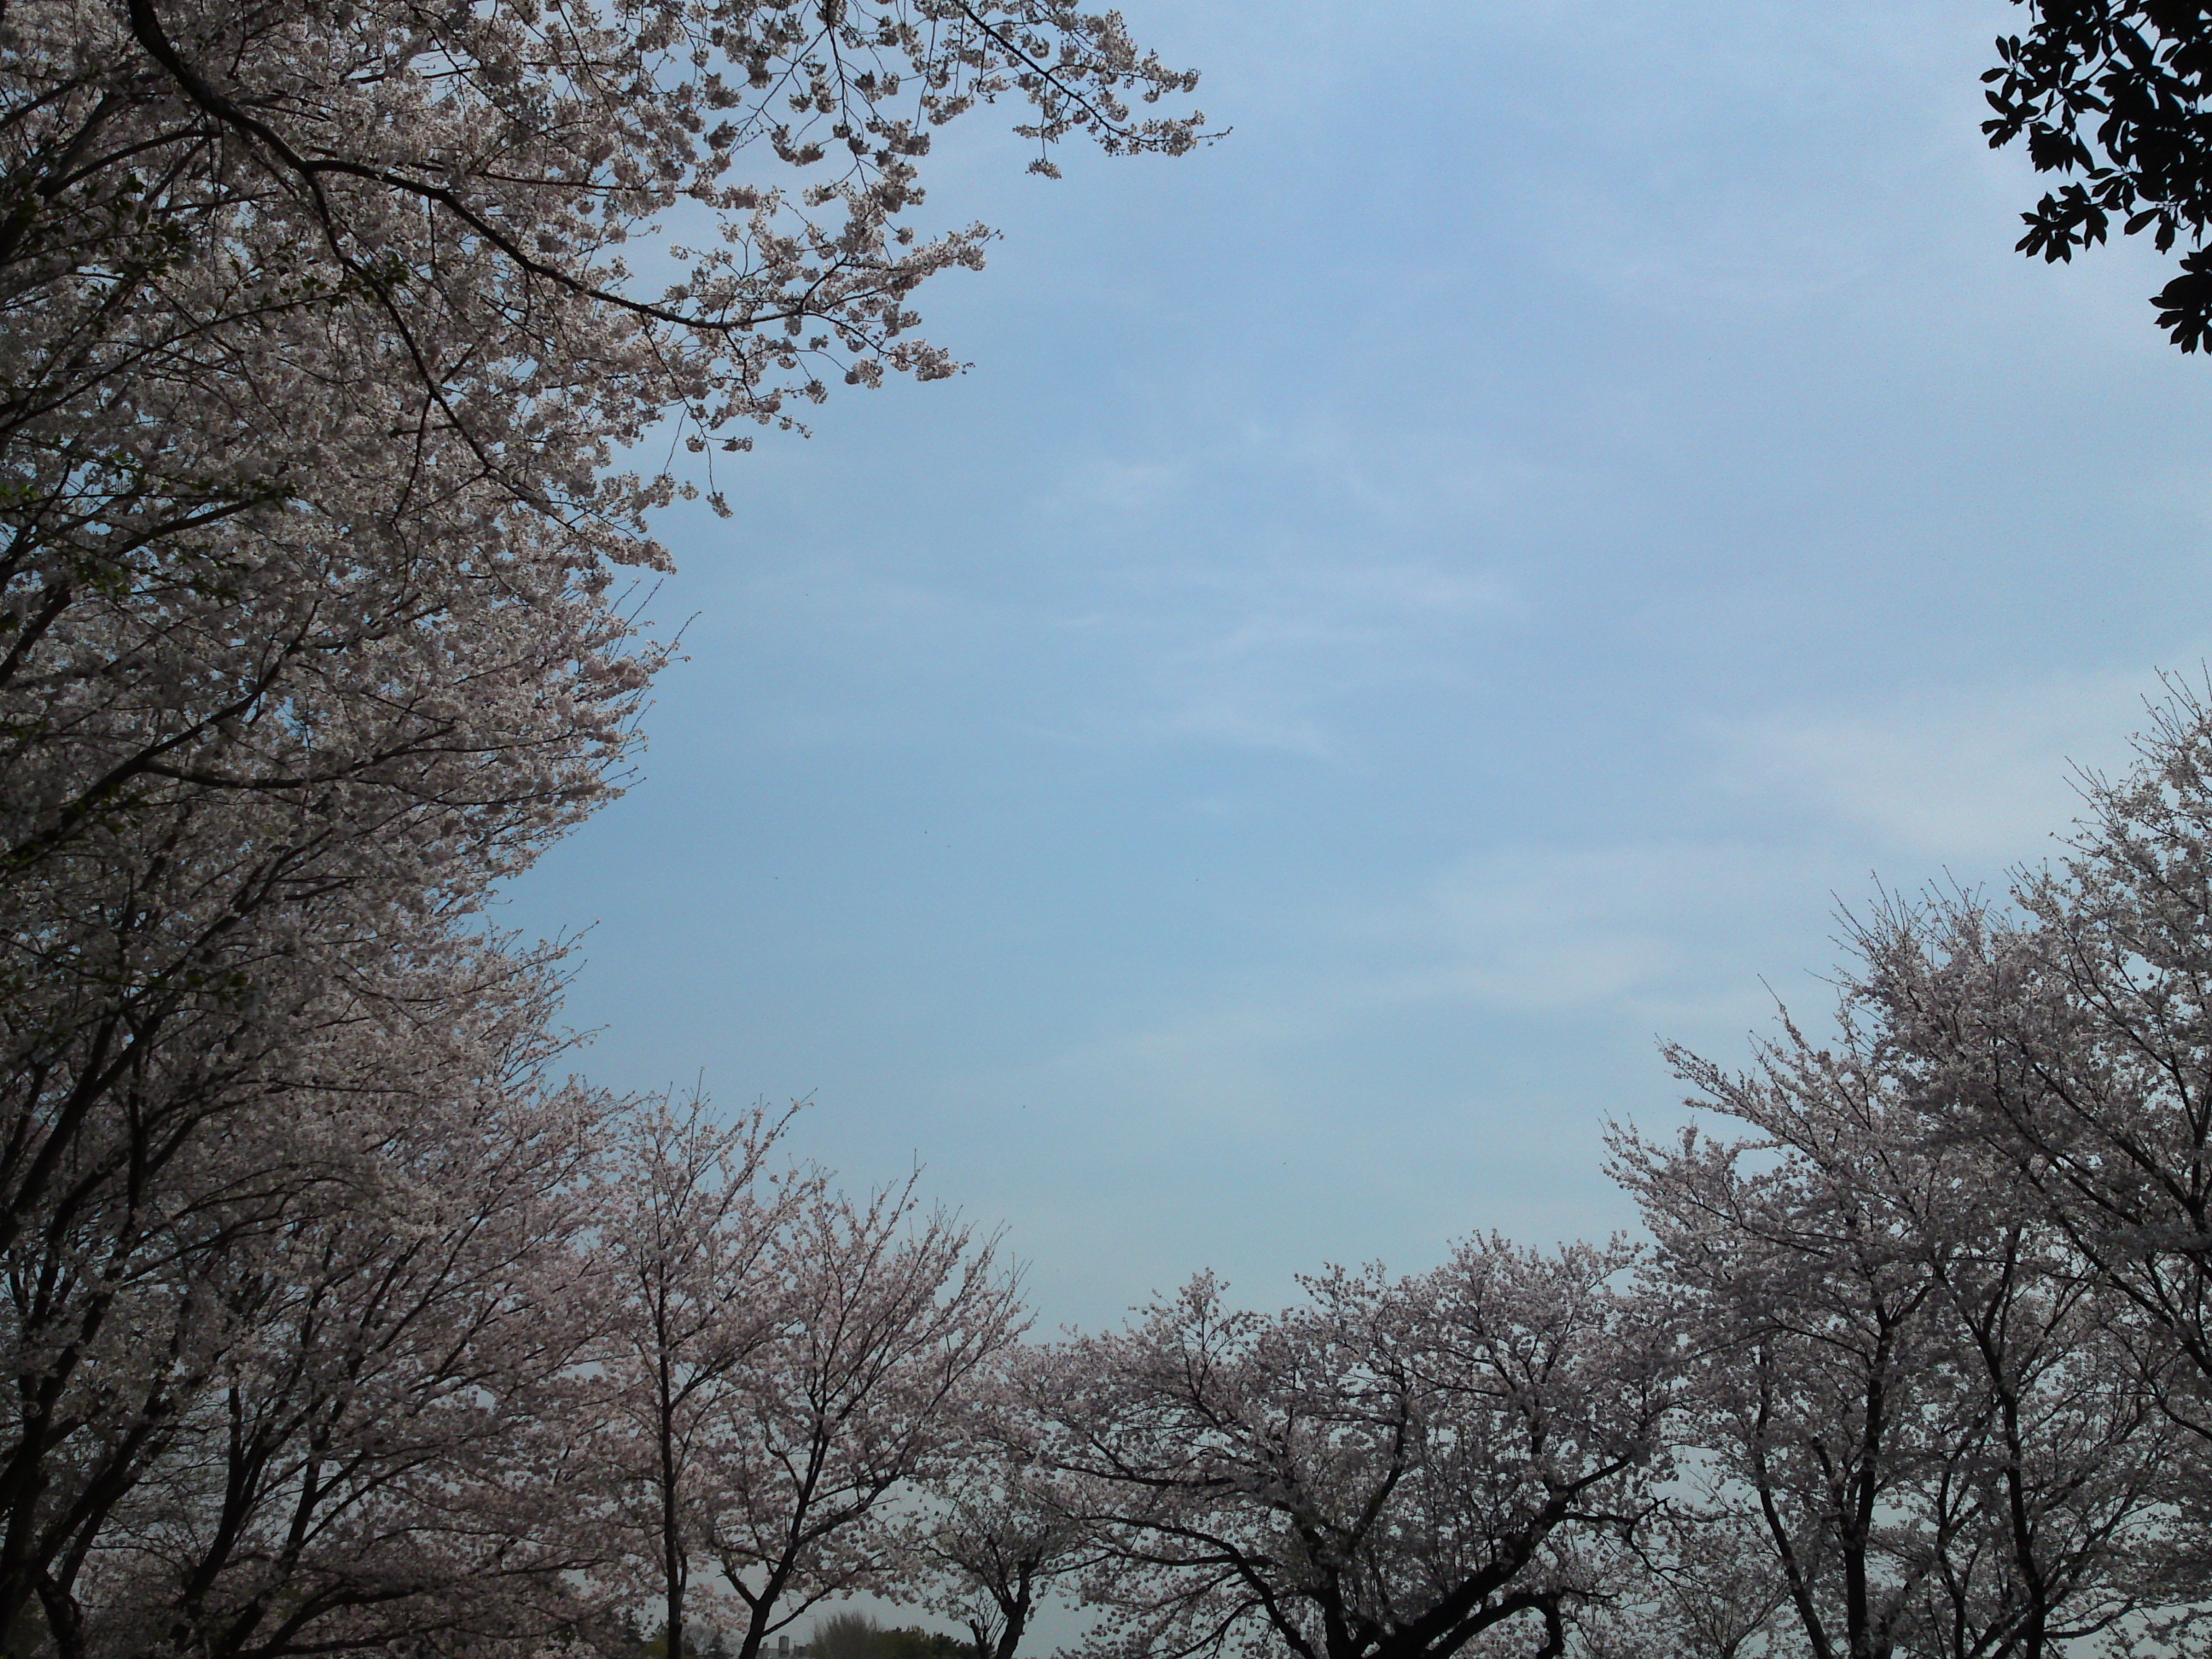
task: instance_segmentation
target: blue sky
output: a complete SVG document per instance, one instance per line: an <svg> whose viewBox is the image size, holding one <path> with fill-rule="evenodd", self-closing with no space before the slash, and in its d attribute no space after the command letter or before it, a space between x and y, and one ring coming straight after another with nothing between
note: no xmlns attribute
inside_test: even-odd
<svg viewBox="0 0 2212 1659"><path fill-rule="evenodd" d="M2150 324L2159 263L2134 246L2048 269L2009 251L2034 188L2021 158L1982 146L1978 74L2018 12L2002 0L1779 7L1756 0L1350 5L1297 0L1130 0L1135 31L1206 73L1200 103L1232 136L1179 161L1068 156L1062 182L1025 177L1022 147L982 116L934 158L932 210L1004 230L988 269L925 291L928 331L973 366L956 381L833 398L809 441L771 441L723 473L737 515L667 521L683 568L651 606L689 653L661 682L641 782L516 885L501 921L542 934L589 929L570 1006L595 1077L626 1089L703 1081L724 1102L811 1096L799 1145L862 1182L925 1163L931 1193L1008 1231L1046 1322L1093 1323L1210 1264L1262 1304L1327 1259L1427 1266L1451 1237L1492 1226L1532 1239L1605 1231L1632 1218L1597 1170L1605 1119L1675 1115L1657 1036L1740 1059L1778 996L1817 1011L1838 904L1942 876L1981 882L2044 852L2073 808L2068 766L2113 764L2161 668L2195 672L2212 648L2212 365L2172 353Z"/></svg>

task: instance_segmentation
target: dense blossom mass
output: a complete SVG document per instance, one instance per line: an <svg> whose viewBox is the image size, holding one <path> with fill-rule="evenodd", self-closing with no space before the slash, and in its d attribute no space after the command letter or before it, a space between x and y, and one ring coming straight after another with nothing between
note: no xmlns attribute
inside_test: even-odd
<svg viewBox="0 0 2212 1659"><path fill-rule="evenodd" d="M1035 0L869 3L256 3L250 0L13 0L0 10L0 1244L8 1287L0 1446L0 1638L10 1652L273 1654L421 1642L473 1646L586 1627L615 1564L655 1553L624 1534L682 1469L629 1450L651 1418L605 1390L640 1374L652 1277L615 1217L638 1189L630 1108L558 1079L553 953L494 938L469 920L487 891L618 787L659 647L639 633L633 575L665 564L645 515L702 482L632 462L655 445L729 451L836 383L951 373L910 307L922 281L981 259L982 227L920 224L931 136L966 110L1008 102L1040 165L1073 133L1119 152L1188 149L1196 114L1132 112L1192 84L1135 46L1116 19ZM868 1262L910 1206L806 1207L796 1188L764 1218ZM799 1363L790 1302L767 1296L726 1364ZM921 1236L904 1296L930 1301L969 1247L950 1223ZM808 1430L783 1407L752 1425L771 1461ZM719 1373L680 1404L742 1431Z"/></svg>
<svg viewBox="0 0 2212 1659"><path fill-rule="evenodd" d="M9 1659L757 1658L855 1595L926 1607L965 1636L899 1632L900 1652L1018 1659L1054 1597L1087 1603L1092 1659L2015 1659L2198 1650L2212 1578L2212 713L2177 691L2128 776L2098 785L2069 859L1998 903L1955 895L1872 919L1830 1042L1787 1024L1746 1075L1678 1053L1702 1127L1614 1144L1650 1237L1536 1252L1476 1237L1425 1273L1325 1269L1273 1314L1202 1274L1115 1332L1035 1340L1000 1240L896 1185L854 1196L782 1152L786 1117L611 1095L568 1074L558 951L488 932L484 898L621 786L660 646L639 621L636 583L665 564L649 515L685 492L725 505L711 463L842 385L953 372L911 307L929 276L981 262L987 229L927 217L922 172L938 126L997 102L1042 172L1064 138L1172 155L1203 136L1188 76L1060 0L3 1L0 47L0 1650ZM2045 212L2054 247L2137 205L2192 236L2197 9L2043 6L1998 80L1999 121L2088 179ZM2118 64L2166 88L2138 108Z"/></svg>

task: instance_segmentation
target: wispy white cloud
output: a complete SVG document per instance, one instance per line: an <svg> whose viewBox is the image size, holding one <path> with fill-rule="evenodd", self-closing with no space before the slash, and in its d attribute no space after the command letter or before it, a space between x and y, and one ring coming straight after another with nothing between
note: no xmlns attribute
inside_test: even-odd
<svg viewBox="0 0 2212 1659"><path fill-rule="evenodd" d="M1187 464L1160 459L1132 460L1094 455L1073 463L1043 497L1042 505L1048 510L1104 510L1118 514L1148 510L1171 501L1188 489L1192 471Z"/></svg>
<svg viewBox="0 0 2212 1659"><path fill-rule="evenodd" d="M1936 860L2010 861L2036 856L2077 812L2076 768L2108 767L2125 758L2125 734L2142 724L2146 675L2134 672L2066 676L1904 698L1877 696L1845 705L1778 709L1712 727L1721 779L1738 793L1782 799L1829 820L1832 839L1875 838L1875 843Z"/></svg>
<svg viewBox="0 0 2212 1659"><path fill-rule="evenodd" d="M1485 630L1525 624L1531 602L1481 533L1564 482L1511 452L1447 435L1357 434L1319 412L1291 422L1231 424L1204 454L1093 456L1071 465L1038 500L1040 521L1066 530L1071 546L1114 549L1113 556L1070 561L1063 585L1008 620L1036 637L1080 636L1093 664L1110 669L1045 717L1088 741L1207 744L1338 758L1358 748L1358 720L1344 706L1376 688L1460 678Z"/></svg>
<svg viewBox="0 0 2212 1659"><path fill-rule="evenodd" d="M1336 758L1356 746L1356 722L1344 716L1346 702L1375 688L1456 678L1481 629L1510 623L1521 607L1516 590L1496 573L1401 556L1359 561L1283 558L1248 570L1190 570L1162 579L1158 587L1175 591L1126 619L1135 670L1119 698L1093 706L1105 728L1137 740L1187 739Z"/></svg>
<svg viewBox="0 0 2212 1659"><path fill-rule="evenodd" d="M924 570L833 539L746 577L744 604L715 619L749 663L772 658L810 673L834 662L836 682L854 688L802 726L771 711L778 738L802 742L848 740L909 729L935 706L972 714L968 691L1019 678L1024 694L1001 705L1000 719L1015 727L1085 746L1206 745L1337 759L1359 749L1363 716L1348 705L1383 688L1458 680L1487 630L1527 625L1533 606L1521 586L1471 527L1519 508L1534 489L1528 465L1510 455L1437 439L1389 444L1318 417L1276 428L1238 427L1200 453L1168 456L1136 447L1072 458L1028 504L1026 528L994 532L1027 538L1032 551L989 584L964 560ZM754 617L774 617L779 633L749 649ZM895 678L904 690L891 700L860 695Z"/></svg>
<svg viewBox="0 0 2212 1659"><path fill-rule="evenodd" d="M1249 1126L1298 1093L1299 1057L1380 1028L1409 1012L1462 1010L1486 1019L1521 1018L1724 1043L1768 1022L1779 999L1817 1024L1829 995L1820 984L1840 955L1838 912L1863 904L1878 880L1905 887L1954 872L1996 878L2004 865L2035 855L2075 811L2074 767L2124 764L2127 731L2141 723L2143 675L2063 675L2020 685L1781 709L1695 732L1722 787L1786 812L1746 814L1766 831L1706 838L1690 834L1567 846L1533 843L1481 848L1363 909L1317 902L1310 914L1279 920L1302 941L1282 971L1097 1037L1066 1060L1074 1070L1127 1079L1130 1096ZM1224 740L1326 745L1316 730L1231 726L1251 712L1227 702L1206 712Z"/></svg>
<svg viewBox="0 0 2212 1659"><path fill-rule="evenodd" d="M1276 970L1215 986L1212 994L1140 1011L1054 1059L1047 1069L1127 1104L1136 1133L1260 1133L1311 1110L1310 1058L1360 1043L1407 1018L1464 1017L1491 1030L1532 1018L1644 1040L1655 1033L1726 1040L1769 1018L1779 988L1812 1006L1825 995L1809 978L1829 963L1776 959L1821 929L1837 903L1837 862L1796 851L1684 841L1565 848L1528 847L1485 851L1454 865L1407 899L1360 912L1322 910L1283 920L1302 943Z"/></svg>
<svg viewBox="0 0 2212 1659"><path fill-rule="evenodd" d="M1407 994L1448 997L1508 1012L1614 1013L1648 1028L1686 1020L1753 1019L1771 1005L1759 973L1782 967L1759 954L1779 933L1796 933L1833 908L1838 865L1821 854L1752 845L1676 841L1575 848L1504 848L1473 856L1435 881L1413 924L1436 952L1436 966L1405 980Z"/></svg>

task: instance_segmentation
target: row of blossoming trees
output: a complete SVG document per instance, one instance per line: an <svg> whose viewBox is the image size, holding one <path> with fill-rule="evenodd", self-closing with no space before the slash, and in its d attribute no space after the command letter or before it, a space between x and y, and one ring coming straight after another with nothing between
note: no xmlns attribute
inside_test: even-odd
<svg viewBox="0 0 2212 1659"><path fill-rule="evenodd" d="M0 5L0 1650L27 1659L621 1652L625 1621L735 1632L742 1659L813 1608L859 1591L930 1593L990 1659L1015 1659L1046 1596L1087 1600L1101 1654L1441 1659L1449 1655L2045 1655L2104 1638L2184 1651L2202 1584L2212 1359L2208 720L2177 700L2134 775L2097 793L2075 859L1995 914L1964 899L1879 916L1827 1046L1787 1030L1748 1078L1680 1060L1734 1138L1617 1146L1655 1243L1533 1254L1478 1239L1431 1273L1329 1273L1280 1316L1240 1311L1205 1278L1112 1335L1035 1344L994 1243L898 1188L854 1199L776 1152L781 1120L611 1097L565 1075L557 954L488 931L483 897L619 786L659 647L640 631L630 577L662 566L646 515L704 481L627 467L657 445L710 457L844 381L951 373L908 304L930 275L981 260L981 228L917 228L931 133L979 104L1014 103L1040 158L1073 133L1119 151L1188 149L1200 118L1133 110L1190 88L1104 16L1045 0L9 0ZM623 264L624 245L656 223L685 239L650 283Z"/></svg>
<svg viewBox="0 0 2212 1659"><path fill-rule="evenodd" d="M1665 1659L2038 1659L2059 1654L2201 1652L2212 1581L2212 710L2177 686L2124 777L2088 784L2088 811L2058 866L2027 874L2002 908L1966 894L1887 907L1863 925L1827 1041L1785 1023L1744 1075L1674 1051L1704 1126L1661 1142L1617 1131L1613 1171L1641 1203L1650 1242L1532 1254L1478 1238L1427 1274L1333 1272L1307 1281L1300 1305L1272 1317L1234 1310L1206 1277L1116 1334L1012 1352L984 1398L995 1459L958 1459L916 1525L979 1641L1018 1632L1040 1574L1064 1573L1103 1613L1091 1650L1120 1659L1251 1652L1319 1659L1442 1659L1453 1653Z"/></svg>

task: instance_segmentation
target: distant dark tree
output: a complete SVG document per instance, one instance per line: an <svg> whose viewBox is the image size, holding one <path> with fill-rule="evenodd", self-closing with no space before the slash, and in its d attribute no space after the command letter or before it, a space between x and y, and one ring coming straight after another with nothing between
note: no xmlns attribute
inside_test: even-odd
<svg viewBox="0 0 2212 1659"><path fill-rule="evenodd" d="M2184 353L2212 343L2212 248L2205 246L2212 222L2212 9L2198 0L2014 0L2027 8L2030 29L1996 42L2001 63L1984 76L1995 116L1983 125L1994 149L2024 137L2035 170L2068 176L2028 213L2018 251L2051 261L2070 260L2075 251L2105 241L2115 218L2128 235L2149 233L2161 253L2185 245L2179 274L2154 299L2160 325Z"/></svg>
<svg viewBox="0 0 2212 1659"><path fill-rule="evenodd" d="M859 1613L842 1613L823 1618L815 1623L808 1644L810 1659L878 1659L883 1632L872 1618Z"/></svg>
<svg viewBox="0 0 2212 1659"><path fill-rule="evenodd" d="M809 1659L972 1659L971 1645L952 1636L914 1626L884 1628L863 1613L846 1613L827 1617L817 1622L809 1644Z"/></svg>
<svg viewBox="0 0 2212 1659"><path fill-rule="evenodd" d="M945 1632L929 1631L918 1626L906 1626L881 1632L878 1659L976 1659L972 1643Z"/></svg>

